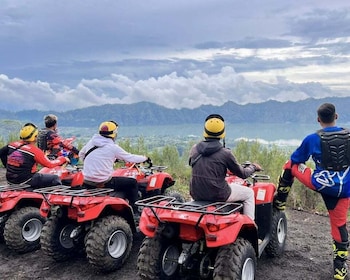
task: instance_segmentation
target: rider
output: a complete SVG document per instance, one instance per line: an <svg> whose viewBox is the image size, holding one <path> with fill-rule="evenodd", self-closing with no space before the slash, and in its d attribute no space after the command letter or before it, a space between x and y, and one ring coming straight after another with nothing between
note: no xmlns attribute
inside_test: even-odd
<svg viewBox="0 0 350 280"><path fill-rule="evenodd" d="M301 144L292 154L290 159L285 163L282 173L280 177L276 195L274 201L274 205L277 209L284 210L286 205L287 198L295 177L304 185L309 188L320 193L323 199L329 214L331 229L331 234L333 238L333 251L334 279L345 279L347 274L347 261L349 243L347 225L347 218L350 200L350 131L346 129L336 126L336 119L339 117L335 110L335 106L330 103L324 103L317 110L317 120L322 128L316 132L305 137ZM315 164L315 171L304 164L311 156Z"/></svg>
<svg viewBox="0 0 350 280"><path fill-rule="evenodd" d="M50 159L53 159L60 155L64 155L64 150L68 150L68 155L70 159L72 164L77 160L79 152L77 148L70 144L68 144L58 135L57 130L57 125L58 119L56 115L50 114L44 117L45 128L41 129L38 136L38 147L46 153Z"/></svg>
<svg viewBox="0 0 350 280"><path fill-rule="evenodd" d="M83 163L84 184L93 187L102 187L111 188L116 191L120 191L126 194L128 200L133 209L135 214L138 213L135 203L138 197L138 185L135 178L125 177L113 177L114 164L117 160L121 160L134 163L151 162L150 158L142 155L137 155L126 152L125 150L115 143L117 136L118 124L113 121L105 121L100 124L99 129L99 133L94 135L80 151L79 156Z"/></svg>
<svg viewBox="0 0 350 280"><path fill-rule="evenodd" d="M242 178L246 178L256 171L260 171L261 167L255 163L245 167L239 164L230 150L226 148L221 144L220 139L224 139L225 135L225 125L223 117L217 114L211 114L205 119L204 130L204 136L205 140L193 146L190 151L189 163L192 168L192 173L190 183L190 194L194 200L219 201L243 201L243 212L253 220L255 219L255 205L254 192L251 188L235 183L228 184L225 180L228 170L234 174Z"/></svg>
<svg viewBox="0 0 350 280"><path fill-rule="evenodd" d="M31 123L26 123L20 131L20 140L11 143L5 146L0 149L0 157L3 164L6 169L6 179L11 184L28 184L34 188L39 187L60 185L61 182L58 176L53 174L42 174L37 172L37 165L39 164L45 167L52 168L63 164L69 161L69 159L61 156L54 160L49 160L45 155L43 151L36 146L38 131L37 127Z"/></svg>

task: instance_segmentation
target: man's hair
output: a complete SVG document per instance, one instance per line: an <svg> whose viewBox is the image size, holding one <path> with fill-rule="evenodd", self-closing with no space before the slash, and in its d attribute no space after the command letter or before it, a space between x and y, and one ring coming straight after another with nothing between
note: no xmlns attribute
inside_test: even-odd
<svg viewBox="0 0 350 280"><path fill-rule="evenodd" d="M323 123L332 123L335 119L336 112L335 111L335 107L333 104L329 103L324 103L318 108L317 112L318 116Z"/></svg>
<svg viewBox="0 0 350 280"><path fill-rule="evenodd" d="M45 126L46 128L50 128L54 126L57 122L57 118L58 120L57 116L56 116L52 114L48 114L50 115L46 115L44 118Z"/></svg>

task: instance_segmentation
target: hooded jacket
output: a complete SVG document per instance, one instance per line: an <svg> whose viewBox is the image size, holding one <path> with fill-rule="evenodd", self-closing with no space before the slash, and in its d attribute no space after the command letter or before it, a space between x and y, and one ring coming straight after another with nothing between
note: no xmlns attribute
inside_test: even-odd
<svg viewBox="0 0 350 280"><path fill-rule="evenodd" d="M84 162L83 167L83 171L84 179L94 182L99 183L108 181L112 176L114 168L114 164L116 160L122 160L127 162L138 163L143 162L147 160L146 156L139 155L135 155L127 152L114 142L112 138L105 137L98 134L95 134L88 142L80 151L79 154L80 160ZM95 146L97 147L86 156L86 154L89 150Z"/></svg>
<svg viewBox="0 0 350 280"><path fill-rule="evenodd" d="M192 174L190 182L190 194L194 200L217 201L226 201L231 194L231 190L226 181L227 170L229 170L235 175L244 179L251 175L255 170L254 165L244 167L238 163L231 150L224 148L218 139L207 139L193 146L190 151L190 156L189 163L192 167Z"/></svg>

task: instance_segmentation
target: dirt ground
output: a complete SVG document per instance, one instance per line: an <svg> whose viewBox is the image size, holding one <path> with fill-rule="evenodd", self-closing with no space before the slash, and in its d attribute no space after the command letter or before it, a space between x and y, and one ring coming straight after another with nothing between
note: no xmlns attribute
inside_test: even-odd
<svg viewBox="0 0 350 280"><path fill-rule="evenodd" d="M288 231L287 244L285 253L282 257L272 259L267 257L263 254L258 261L258 266L256 279L267 280L275 280L279 279L290 280L295 280L299 279L308 280L328 280L333 279L332 274L332 251L329 222L328 217L290 209L286 211L288 223ZM140 232L134 236L134 242L131 254L125 265L118 271L108 274L96 274L85 258L82 257L74 259L68 262L58 263L48 258L39 250L30 253L19 255L11 251L2 243L0 243L0 279L22 280L37 279L53 280L58 279L70 280L81 279L89 280L98 279L115 279L124 280L137 279L136 274L136 263L138 250L143 238L142 234ZM0 169L0 183L3 183L3 170Z"/></svg>

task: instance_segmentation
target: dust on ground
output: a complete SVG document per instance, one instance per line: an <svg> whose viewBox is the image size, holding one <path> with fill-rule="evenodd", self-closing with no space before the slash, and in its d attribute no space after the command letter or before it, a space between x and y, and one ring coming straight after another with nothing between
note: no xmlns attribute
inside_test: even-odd
<svg viewBox="0 0 350 280"><path fill-rule="evenodd" d="M258 260L258 265L256 279L265 280L295 280L299 279L308 280L328 280L333 279L332 274L332 242L330 234L330 227L328 217L302 211L289 209L286 212L288 224L288 234L286 248L284 255L278 258L269 258L263 254ZM48 257L39 250L25 254L17 254L6 248L4 244L0 242L0 279L20 280L39 279L52 280L56 279L69 280L76 280L115 279L124 280L137 279L136 263L138 250L144 237L141 233L137 233L134 237L134 243L130 256L123 267L117 271L107 274L97 274L84 257L78 257L67 262L58 263ZM0 167L0 184L4 184L4 170Z"/></svg>

